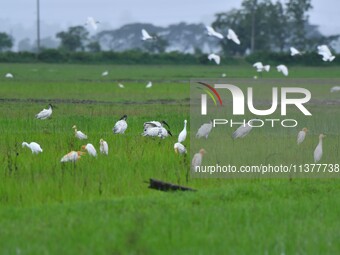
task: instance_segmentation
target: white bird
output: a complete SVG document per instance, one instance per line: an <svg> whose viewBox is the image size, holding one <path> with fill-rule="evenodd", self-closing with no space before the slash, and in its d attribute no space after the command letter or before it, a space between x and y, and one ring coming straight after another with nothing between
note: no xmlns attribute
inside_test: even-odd
<svg viewBox="0 0 340 255"><path fill-rule="evenodd" d="M100 139L100 152L103 154L108 155L108 145L106 141L102 139Z"/></svg>
<svg viewBox="0 0 340 255"><path fill-rule="evenodd" d="M150 34L144 29L141 30L142 36L142 40L144 41L153 39L152 35L151 37Z"/></svg>
<svg viewBox="0 0 340 255"><path fill-rule="evenodd" d="M279 72L282 72L285 76L289 76L287 75L289 74L287 66L280 64L282 65L278 65L277 67L277 71Z"/></svg>
<svg viewBox="0 0 340 255"><path fill-rule="evenodd" d="M206 137L205 138L207 139L209 135L212 130L213 126L212 121L208 122L210 123L205 123L202 125L201 126L198 130L196 134L196 138Z"/></svg>
<svg viewBox="0 0 340 255"><path fill-rule="evenodd" d="M227 39L228 37L228 39L233 41L234 42L239 45L240 43L240 42L237 35L236 34L232 29L228 29Z"/></svg>
<svg viewBox="0 0 340 255"><path fill-rule="evenodd" d="M227 76L226 75L225 73L221 73L223 74L221 75L223 78Z"/></svg>
<svg viewBox="0 0 340 255"><path fill-rule="evenodd" d="M219 39L223 39L224 38L222 34L215 31L214 28L213 28L210 26L206 26L207 31L209 36L213 36L219 38Z"/></svg>
<svg viewBox="0 0 340 255"><path fill-rule="evenodd" d="M178 142L174 144L174 147L175 153L184 154L188 153L187 152L187 151L184 145Z"/></svg>
<svg viewBox="0 0 340 255"><path fill-rule="evenodd" d="M52 114L52 110L53 106L50 104L49 103L49 107L48 109L44 109L34 116L38 119L45 119L49 118Z"/></svg>
<svg viewBox="0 0 340 255"><path fill-rule="evenodd" d="M293 47L290 47L290 50L291 56L299 55L303 55L302 54L300 51Z"/></svg>
<svg viewBox="0 0 340 255"><path fill-rule="evenodd" d="M118 86L120 88L125 88L125 86L123 84L119 83Z"/></svg>
<svg viewBox="0 0 340 255"><path fill-rule="evenodd" d="M118 120L115 124L115 125L112 130L114 134L124 134L124 133L126 130L128 126L127 121L126 123L127 115L124 115L124 116L119 119L121 120Z"/></svg>
<svg viewBox="0 0 340 255"><path fill-rule="evenodd" d="M252 129L252 126L249 125L249 123L248 121L245 125L241 125L233 134L232 137L233 139L242 138L246 136Z"/></svg>
<svg viewBox="0 0 340 255"><path fill-rule="evenodd" d="M72 128L74 129L75 133L75 137L81 140L87 139L87 135L86 135L82 132L77 130L77 128L75 124Z"/></svg>
<svg viewBox="0 0 340 255"><path fill-rule="evenodd" d="M200 151L194 155L193 159L192 160L191 166L193 170L194 170L201 165L203 157L203 155L207 152L203 149L200 149Z"/></svg>
<svg viewBox="0 0 340 255"><path fill-rule="evenodd" d="M340 86L335 86L331 88L330 91L331 93L340 91Z"/></svg>
<svg viewBox="0 0 340 255"><path fill-rule="evenodd" d="M298 132L297 141L298 146L300 144L304 141L306 134L308 131L308 129L307 128L303 128L302 130Z"/></svg>
<svg viewBox="0 0 340 255"><path fill-rule="evenodd" d="M95 20L93 17L87 17L87 19L85 25L87 25L91 26L93 30L97 30L98 26L96 25L101 22Z"/></svg>
<svg viewBox="0 0 340 255"><path fill-rule="evenodd" d="M211 61L212 60L214 60L217 65L221 64L220 63L220 56L216 54L212 53L213 54L208 55L208 59Z"/></svg>
<svg viewBox="0 0 340 255"><path fill-rule="evenodd" d="M170 128L167 122L163 120L161 122L157 121L149 121L144 123L143 126L144 130L149 128L158 127L164 127L165 124L170 130Z"/></svg>
<svg viewBox="0 0 340 255"><path fill-rule="evenodd" d="M13 78L14 77L13 74L9 73L8 72L5 76L5 78Z"/></svg>
<svg viewBox="0 0 340 255"><path fill-rule="evenodd" d="M323 153L322 145L323 141L323 138L327 137L323 134L320 134L319 137L319 142L314 152L314 162L316 163L321 160Z"/></svg>
<svg viewBox="0 0 340 255"><path fill-rule="evenodd" d="M151 88L152 86L152 82L150 80L146 86L146 88Z"/></svg>
<svg viewBox="0 0 340 255"><path fill-rule="evenodd" d="M257 62L253 64L253 67L257 68L257 72L261 72L265 71L269 72L270 70L270 65L265 65L265 66L261 63L263 62Z"/></svg>
<svg viewBox="0 0 340 255"><path fill-rule="evenodd" d="M103 76L107 76L109 73L107 70L103 72L102 75Z"/></svg>
<svg viewBox="0 0 340 255"><path fill-rule="evenodd" d="M62 157L60 162L74 162L81 158L81 154L82 155L86 153L79 151L72 151Z"/></svg>
<svg viewBox="0 0 340 255"><path fill-rule="evenodd" d="M88 145L84 145L83 144L82 149L87 151L90 156L96 157L97 155L97 153L95 147L90 143L86 144Z"/></svg>
<svg viewBox="0 0 340 255"><path fill-rule="evenodd" d="M163 139L169 136L169 135L172 136L171 132L163 127L162 126L160 127L151 127L143 130L142 136L159 137L162 139Z"/></svg>
<svg viewBox="0 0 340 255"><path fill-rule="evenodd" d="M22 145L22 147L26 147L25 146L29 148L29 150L30 148L33 154L37 154L41 152L43 152L43 151L39 144L35 142L32 142L28 144L27 142L23 142Z"/></svg>
<svg viewBox="0 0 340 255"><path fill-rule="evenodd" d="M332 62L335 58L334 54L333 56L330 50L327 45L320 45L322 46L317 46L318 53L320 56L321 54L323 58L322 59L323 61L327 61Z"/></svg>
<svg viewBox="0 0 340 255"><path fill-rule="evenodd" d="M181 143L185 141L187 134L187 129L186 131L187 124L187 120L184 120L184 127L182 131L180 133L178 137L178 142Z"/></svg>

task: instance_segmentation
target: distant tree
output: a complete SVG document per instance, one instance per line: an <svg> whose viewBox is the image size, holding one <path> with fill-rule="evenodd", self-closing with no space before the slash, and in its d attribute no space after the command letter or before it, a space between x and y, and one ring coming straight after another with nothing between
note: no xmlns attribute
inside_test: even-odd
<svg viewBox="0 0 340 255"><path fill-rule="evenodd" d="M25 38L21 40L18 43L18 50L21 52L29 52L33 50L33 47L32 46L29 38Z"/></svg>
<svg viewBox="0 0 340 255"><path fill-rule="evenodd" d="M97 52L101 51L101 47L98 41L93 41L89 43L88 43L86 47L87 47L87 49L91 52Z"/></svg>
<svg viewBox="0 0 340 255"><path fill-rule="evenodd" d="M70 27L67 32L60 32L56 34L56 37L60 39L61 43L60 48L67 51L84 51L85 49L85 45L88 40L88 38L89 32L82 26L73 26L75 27Z"/></svg>
<svg viewBox="0 0 340 255"><path fill-rule="evenodd" d="M6 50L10 50L13 46L13 38L11 36L4 32L0 32L0 50L1 52Z"/></svg>

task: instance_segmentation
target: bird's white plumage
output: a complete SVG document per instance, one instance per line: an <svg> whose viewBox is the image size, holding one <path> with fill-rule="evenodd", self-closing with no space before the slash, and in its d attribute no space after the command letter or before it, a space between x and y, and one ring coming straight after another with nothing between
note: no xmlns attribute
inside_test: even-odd
<svg viewBox="0 0 340 255"><path fill-rule="evenodd" d="M184 120L184 127L182 131L180 133L178 137L178 142L181 143L185 141L187 134L187 129L186 131L187 125L187 120Z"/></svg>
<svg viewBox="0 0 340 255"><path fill-rule="evenodd" d="M216 54L213 53L208 55L208 59L211 61L212 60L214 60L217 65L221 64L220 63L220 56Z"/></svg>
<svg viewBox="0 0 340 255"><path fill-rule="evenodd" d="M128 126L127 122L126 121L127 116L126 118L125 116L123 117L115 123L114 127L113 128L113 133L116 134L124 134Z"/></svg>
<svg viewBox="0 0 340 255"><path fill-rule="evenodd" d="M102 74L102 76L106 76L110 73L108 71L104 71Z"/></svg>
<svg viewBox="0 0 340 255"><path fill-rule="evenodd" d="M79 160L82 154L83 156L83 153L79 151L72 151L62 157L60 161L61 162L74 162L78 160L78 158Z"/></svg>
<svg viewBox="0 0 340 255"><path fill-rule="evenodd" d="M49 118L52 114L52 107L50 104L48 109L44 109L34 116L38 119L45 119Z"/></svg>
<svg viewBox="0 0 340 255"><path fill-rule="evenodd" d="M319 137L319 142L317 146L314 151L314 162L316 163L320 161L322 157L323 153L323 147L322 149L323 143L323 138L326 136L322 134L320 134Z"/></svg>
<svg viewBox="0 0 340 255"><path fill-rule="evenodd" d="M87 19L85 25L87 25L92 26L90 27L94 30L97 30L98 28L97 24L100 23L93 18L94 17L87 17Z"/></svg>
<svg viewBox="0 0 340 255"><path fill-rule="evenodd" d="M157 121L147 121L149 122L145 122L143 125L144 130L149 128L158 127L163 127L165 125L169 127L167 123L164 121L161 122Z"/></svg>
<svg viewBox="0 0 340 255"><path fill-rule="evenodd" d="M102 139L100 139L100 153L107 155L108 155L108 145L106 141Z"/></svg>
<svg viewBox="0 0 340 255"><path fill-rule="evenodd" d="M227 37L230 41L231 40L237 44L240 45L240 41L238 37L235 32L231 29L228 29L228 32Z"/></svg>
<svg viewBox="0 0 340 255"><path fill-rule="evenodd" d="M323 61L327 61L332 62L335 58L334 54L333 56L328 46L326 45L319 45L321 46L317 46L318 54L322 56L323 57L322 59Z"/></svg>
<svg viewBox="0 0 340 255"><path fill-rule="evenodd" d="M151 88L152 86L152 82L150 80L146 86L146 88Z"/></svg>
<svg viewBox="0 0 340 255"><path fill-rule="evenodd" d="M279 72L282 72L285 76L289 76L287 75L289 74L287 66L280 64L282 65L278 65L277 67L277 71Z"/></svg>
<svg viewBox="0 0 340 255"><path fill-rule="evenodd" d="M290 47L290 50L291 56L300 55L301 55L301 52L295 48L294 47Z"/></svg>
<svg viewBox="0 0 340 255"><path fill-rule="evenodd" d="M14 78L13 74L9 73L8 72L5 76L5 78Z"/></svg>
<svg viewBox="0 0 340 255"><path fill-rule="evenodd" d="M246 125L241 125L233 134L233 136L232 134L233 139L241 138L245 137L252 129L252 126L249 125L249 123L244 124Z"/></svg>
<svg viewBox="0 0 340 255"><path fill-rule="evenodd" d="M254 66L257 70L257 72L261 72L265 71L269 72L270 70L270 65L263 65L262 62L257 62L253 64L253 68Z"/></svg>
<svg viewBox="0 0 340 255"><path fill-rule="evenodd" d="M213 36L219 38L219 39L223 39L224 38L222 34L215 31L214 28L213 28L210 26L206 26L207 31L209 36Z"/></svg>
<svg viewBox="0 0 340 255"><path fill-rule="evenodd" d="M120 88L125 88L125 86L121 83L119 83L118 86Z"/></svg>
<svg viewBox="0 0 340 255"><path fill-rule="evenodd" d="M150 127L144 130L142 134L144 136L157 137L161 137L159 138L163 139L171 135L168 130L161 126L159 127Z"/></svg>
<svg viewBox="0 0 340 255"><path fill-rule="evenodd" d="M178 142L174 144L174 149L176 153L182 154L186 154L187 152L187 151L184 145Z"/></svg>
<svg viewBox="0 0 340 255"><path fill-rule="evenodd" d="M95 157L97 156L97 152L94 146L90 143L86 144L88 145L83 146L83 150L84 148L88 153L89 155Z"/></svg>
<svg viewBox="0 0 340 255"><path fill-rule="evenodd" d="M148 40L149 40L153 39L152 35L151 37L150 34L144 29L141 30L142 36L142 40L145 40L143 41Z"/></svg>
<svg viewBox="0 0 340 255"><path fill-rule="evenodd" d="M210 123L205 123L202 125L201 126L198 130L196 134L196 138L206 137L205 138L207 139L213 127L212 121L208 122Z"/></svg>
<svg viewBox="0 0 340 255"><path fill-rule="evenodd" d="M77 128L74 124L73 128L75 132L75 137L81 140L83 140L88 138L87 135L86 135L81 131L77 130Z"/></svg>
<svg viewBox="0 0 340 255"><path fill-rule="evenodd" d="M335 86L331 88L330 91L332 93L340 91L340 86Z"/></svg>
<svg viewBox="0 0 340 255"><path fill-rule="evenodd" d="M34 142L32 142L28 144L27 142L23 142L22 145L22 147L26 147L25 146L29 148L32 152L33 154L37 154L44 151L42 149L41 147L38 143Z"/></svg>
<svg viewBox="0 0 340 255"><path fill-rule="evenodd" d="M203 149L202 148L199 152L194 155L192 160L191 165L192 169L194 170L201 165L203 157L204 153L205 155L205 150Z"/></svg>
<svg viewBox="0 0 340 255"><path fill-rule="evenodd" d="M298 145L302 143L304 140L306 136L307 130L308 129L304 128L302 130L298 132L297 141L297 143Z"/></svg>

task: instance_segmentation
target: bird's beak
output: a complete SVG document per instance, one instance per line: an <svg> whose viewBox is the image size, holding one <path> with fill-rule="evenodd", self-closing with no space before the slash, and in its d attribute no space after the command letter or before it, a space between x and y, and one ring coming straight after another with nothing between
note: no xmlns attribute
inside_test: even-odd
<svg viewBox="0 0 340 255"><path fill-rule="evenodd" d="M173 136L170 131L171 130L167 130L168 134L171 136Z"/></svg>
<svg viewBox="0 0 340 255"><path fill-rule="evenodd" d="M165 121L163 121L163 125L164 123L170 130L170 128L167 122Z"/></svg>

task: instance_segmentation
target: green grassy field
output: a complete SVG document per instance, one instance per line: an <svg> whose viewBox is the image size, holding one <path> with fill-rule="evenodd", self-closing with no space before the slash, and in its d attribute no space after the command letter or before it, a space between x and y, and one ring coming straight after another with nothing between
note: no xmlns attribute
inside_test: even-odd
<svg viewBox="0 0 340 255"><path fill-rule="evenodd" d="M337 254L340 249L337 239L340 233L338 224L340 184L336 179L192 179L186 182L186 175L191 159L180 157L174 153L173 146L183 126L183 119L189 119L189 78L220 79L223 72L230 78L251 78L256 74L252 67L146 66L35 65L0 64L0 133L1 170L0 179L0 254L7 254L236 254ZM309 159L317 142L317 133L324 132L329 136L325 142L325 161L339 162L339 120L333 116L338 113L336 105L327 106L327 100L339 101L340 94L329 94L330 84L319 86L324 78L340 78L339 68L312 68L297 67L290 69L290 77L286 80L295 83L295 78L306 78L311 81L311 90L315 101L311 106L321 122L303 121L311 130L301 159L294 150L288 151L283 158L285 162ZM85 156L75 164L60 164L61 157L71 150L77 150L88 141L99 150L99 138L104 138L109 144L109 156L100 155L96 158ZM163 119L169 123L174 136L163 140L141 137L144 121ZM189 186L199 191L191 193L163 193L148 189L147 180L151 177ZM295 142L297 129L285 134L285 145L273 139L256 148L257 153L283 149ZM112 126L124 114L128 115L128 129L124 135L112 135ZM50 102L56 106L51 119L43 121L34 119L35 115ZM26 148L20 147L23 141L37 141L45 152L35 156ZM75 139L72 128L74 124L90 138L85 142ZM254 147L265 138L265 129L249 137ZM235 150L244 150L241 143L227 149L230 155ZM265 78L280 78L281 74L271 71ZM12 72L15 77L11 80L3 78L5 72ZM150 79L155 85L148 90L144 87ZM261 98L267 96L267 90L260 88ZM100 77L105 69L111 73L106 77ZM117 88L118 81L125 85L125 89ZM189 147L188 138L184 145ZM229 132L226 141L231 140ZM244 159L233 157L234 161ZM243 157L252 156L246 153Z"/></svg>

